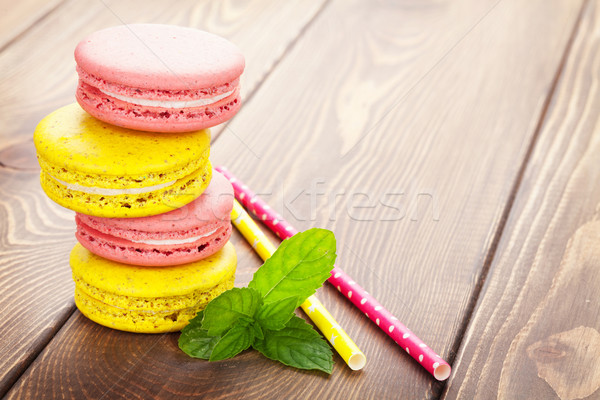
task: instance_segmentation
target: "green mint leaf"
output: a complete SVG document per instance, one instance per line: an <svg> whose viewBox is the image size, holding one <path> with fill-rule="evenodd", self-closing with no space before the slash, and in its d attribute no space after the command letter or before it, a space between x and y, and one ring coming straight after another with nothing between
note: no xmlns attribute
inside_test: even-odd
<svg viewBox="0 0 600 400"><path fill-rule="evenodd" d="M224 336L222 336L214 346L210 355L209 361L217 361L231 358L250 347L253 343L255 337L251 326L236 325L229 330Z"/></svg>
<svg viewBox="0 0 600 400"><path fill-rule="evenodd" d="M262 305L259 309L256 316L256 320L263 328L271 330L278 330L284 328L287 322L291 319L294 314L294 311L298 303L298 296L292 296Z"/></svg>
<svg viewBox="0 0 600 400"><path fill-rule="evenodd" d="M265 336L264 340L255 340L253 346L257 350L270 359L279 361L286 365L302 369L317 369L331 374L333 365L332 352L326 341L307 323L301 318L294 315L282 330L274 331L265 331Z"/></svg>
<svg viewBox="0 0 600 400"><path fill-rule="evenodd" d="M254 319L255 314L262 302L261 295L253 289L249 288L234 288L226 291L211 301L205 308L202 323L202 329L208 331L208 336L220 336L240 322L240 325L248 326Z"/></svg>
<svg viewBox="0 0 600 400"><path fill-rule="evenodd" d="M201 328L201 323L203 316L203 311L200 311L197 316L193 318L187 326L183 329L178 342L179 348L187 354L192 357L208 360L215 345L221 337L213 337L209 336L207 331Z"/></svg>
<svg viewBox="0 0 600 400"><path fill-rule="evenodd" d="M298 296L297 307L316 291L330 275L336 256L336 245L335 238L332 232L327 230L314 228L297 234L291 238L284 240L274 254L258 269L248 287L253 288L262 295L264 303L274 302L294 295Z"/></svg>
<svg viewBox="0 0 600 400"><path fill-rule="evenodd" d="M251 326L253 329L254 336L259 339L264 339L264 334L260 324L256 322L251 325Z"/></svg>
<svg viewBox="0 0 600 400"><path fill-rule="evenodd" d="M336 243L332 232L321 229L311 229L284 241L279 248L255 274L248 288L235 288L227 291L211 301L182 331L178 346L189 356L216 361L230 358L252 346L267 357L293 367L304 369L317 369L331 374L333 365L332 352L328 344L309 324L294 314L294 309L318 289L329 276L335 260Z"/></svg>

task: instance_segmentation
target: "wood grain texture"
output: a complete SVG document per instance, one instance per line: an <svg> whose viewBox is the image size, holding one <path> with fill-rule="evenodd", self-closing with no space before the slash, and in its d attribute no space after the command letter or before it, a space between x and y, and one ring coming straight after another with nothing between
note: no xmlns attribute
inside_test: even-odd
<svg viewBox="0 0 600 400"><path fill-rule="evenodd" d="M498 229L503 212L534 133L540 114L582 2L543 1L373 2L339 0L326 7L212 147L214 165L225 164L300 229L316 226L333 228L338 239L338 265L356 279L443 357L451 358L486 257ZM331 287L327 285L317 294L368 357L366 368L352 373L337 356L332 376L294 370L264 359L253 351L217 364L187 358L175 348L177 335L151 336L125 334L94 325L76 312L12 389L8 398L30 398L49 393L57 397L66 389L77 398L115 397L123 393L129 398L178 397L291 399L322 398L366 399L437 398L443 387ZM240 253L237 286L247 283L259 260L235 234L233 239Z"/></svg>
<svg viewBox="0 0 600 400"><path fill-rule="evenodd" d="M227 38L239 46L246 57L247 66L241 80L243 100L250 95L279 60L304 27L319 11L326 0L306 2L299 0L281 2L270 0L235 1L181 0L175 5L165 1L153 0L118 1L114 0L92 1L69 0L48 17L36 24L15 43L0 53L0 70L4 72L0 82L0 124L3 128L0 132L0 164L19 168L18 160L13 159L13 153L27 154L27 148L31 148L31 135L38 122L46 115L57 108L75 101L74 96L77 80L73 52L77 43L88 34L103 28L124 23L170 23L207 30ZM213 128L213 137L217 137L222 127ZM36 164L33 158L28 164Z"/></svg>
<svg viewBox="0 0 600 400"><path fill-rule="evenodd" d="M0 50L4 49L20 35L38 21L50 13L65 0L22 0L18 1L4 0L0 0Z"/></svg>
<svg viewBox="0 0 600 400"><path fill-rule="evenodd" d="M318 13L323 2L288 1L283 5L277 1L214 2L193 0L177 2L177 7L162 1L85 1L71 1L37 24L0 54L0 70L4 71L0 83L0 240L0 286L2 290L0 305L0 397L14 382L73 312L73 286L68 265L69 250L75 244L73 214L59 207L46 198L39 185L39 169L32 140L33 129L41 118L55 108L73 101L76 79L72 53L77 42L89 32L123 22L157 22L199 27L228 37L241 47L247 58L248 66L244 75L244 96L249 96L269 72L303 28ZM279 35L269 35L276 30Z"/></svg>
<svg viewBox="0 0 600 400"><path fill-rule="evenodd" d="M600 301L598 297L600 290L600 169L597 156L600 149L600 99L598 95L600 40L600 6L597 1L589 1L530 162L516 199L481 298L455 364L455 374L449 383L444 398L488 399L496 396L503 399L528 398L561 399L600 399Z"/></svg>
<svg viewBox="0 0 600 400"><path fill-rule="evenodd" d="M0 278L1 293L0 310L2 321L0 327L0 395L7 390L43 348L74 310L72 295L74 289L68 262L70 250L76 242L74 236L74 213L55 204L44 196L39 185L39 172L20 172L3 170L0 176Z"/></svg>

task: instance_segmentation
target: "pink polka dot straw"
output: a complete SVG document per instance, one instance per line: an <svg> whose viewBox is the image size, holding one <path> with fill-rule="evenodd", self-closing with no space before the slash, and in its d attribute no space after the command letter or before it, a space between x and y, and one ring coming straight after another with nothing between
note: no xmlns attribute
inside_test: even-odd
<svg viewBox="0 0 600 400"><path fill-rule="evenodd" d="M451 370L450 365L431 349L420 339L387 310L372 296L340 269L334 266L328 281L336 288L371 320L438 380L445 380L450 376ZM220 172L232 183L236 197L244 207L254 214L281 239L288 238L299 232L267 205L265 201L256 196L248 187L237 179L224 167L217 167L216 170Z"/></svg>

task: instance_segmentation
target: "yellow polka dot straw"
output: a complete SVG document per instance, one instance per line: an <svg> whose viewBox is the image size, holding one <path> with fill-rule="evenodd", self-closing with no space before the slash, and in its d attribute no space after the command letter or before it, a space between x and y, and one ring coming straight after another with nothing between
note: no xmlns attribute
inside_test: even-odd
<svg viewBox="0 0 600 400"><path fill-rule="evenodd" d="M363 368L366 363L366 357L354 342L340 326L319 300L313 295L308 298L305 302L301 304L301 307L307 315L315 324L347 364L353 370L359 370ZM275 252L276 248L239 203L236 199L234 205L231 215L231 219L234 225L240 232L263 260L267 259Z"/></svg>

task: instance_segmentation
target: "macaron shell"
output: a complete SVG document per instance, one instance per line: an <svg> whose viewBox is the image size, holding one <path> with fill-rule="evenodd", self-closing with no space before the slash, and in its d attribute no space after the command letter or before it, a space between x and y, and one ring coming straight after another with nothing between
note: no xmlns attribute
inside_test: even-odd
<svg viewBox="0 0 600 400"><path fill-rule="evenodd" d="M147 89L136 87L132 87L110 82L87 73L79 66L75 67L79 77L79 85L86 84L97 89L102 92L117 98L121 97L139 99L154 101L181 101L185 102L203 99L202 103L213 102L210 100L217 96L221 98L240 86L240 79L238 78L223 84L206 88L186 90L163 90L152 88Z"/></svg>
<svg viewBox="0 0 600 400"><path fill-rule="evenodd" d="M209 162L205 167L165 188L146 193L108 196L99 194L92 194L70 189L54 179L48 174L42 171L40 176L41 186L50 199L62 206L77 212L89 215L108 218L130 218L150 216L170 212L194 200L201 195L210 182L212 171L212 167Z"/></svg>
<svg viewBox="0 0 600 400"><path fill-rule="evenodd" d="M241 106L241 101L239 88L230 96L216 103L206 106L191 108L171 108L151 107L133 104L108 96L94 88L80 83L76 92L76 99L83 109L96 118L114 125L131 129L159 132L184 132L205 129L218 125L232 118L239 110Z"/></svg>
<svg viewBox="0 0 600 400"><path fill-rule="evenodd" d="M90 174L95 181L106 177L102 187L119 188L125 185L123 177L131 177L143 181L138 183L139 187L151 185L187 175L193 171L181 171L196 160L207 158L207 152L210 147L210 131L204 130L166 135L127 129L105 123L89 115L76 102L57 110L45 117L37 126L34 135L34 141L39 158L57 168L80 173L76 178L68 175L56 177L69 182L83 179ZM165 176L176 173L181 175Z"/></svg>
<svg viewBox="0 0 600 400"><path fill-rule="evenodd" d="M93 33L80 42L75 49L75 59L79 67L88 73L111 83L138 88L169 90L186 90L212 87L229 82L240 76L244 69L244 57L237 47L225 39L213 34L195 29L169 25L149 24L131 24L107 28Z"/></svg>
<svg viewBox="0 0 600 400"><path fill-rule="evenodd" d="M227 243L221 250L212 256L196 262L174 266L155 268L129 265L112 261L91 253L80 244L76 244L71 252L70 263L75 281L80 280L102 292L106 292L119 296L139 298L158 298L184 296L191 294L197 291L203 292L213 287L235 271L237 261L235 249L231 243Z"/></svg>
<svg viewBox="0 0 600 400"><path fill-rule="evenodd" d="M80 223L77 226L76 238L85 248L94 253L105 258L119 262L134 265L161 267L165 266L182 264L200 260L215 254L228 242L232 229L230 221L221 221L213 224L216 232L191 243L162 245L138 243L104 234Z"/></svg>
<svg viewBox="0 0 600 400"><path fill-rule="evenodd" d="M78 243L71 252L70 262L75 283L75 296L76 304L80 311L91 320L111 328L134 332L154 333L176 331L184 327L193 316L214 298L224 291L233 287L237 262L236 252L232 244L228 243L218 252L204 260L177 266L168 266L160 268L152 268L129 265L105 259L90 252Z"/></svg>
<svg viewBox="0 0 600 400"><path fill-rule="evenodd" d="M104 217L139 217L169 212L196 199L206 188L211 179L212 169L209 161L210 143L210 132L206 130L165 135L120 128L95 119L83 110L76 102L50 114L39 123L34 134L34 140L41 169L41 186L50 198L64 207L86 214ZM109 195L92 193L98 189L118 190L121 194ZM126 194L122 190L146 191L144 193ZM78 185L92 190L72 187L66 185Z"/></svg>
<svg viewBox="0 0 600 400"><path fill-rule="evenodd" d="M181 331L197 313L205 308L212 299L234 286L234 275L199 295L203 300L188 308L173 311L155 312L129 310L109 305L88 295L76 285L75 292L75 303L80 312L89 319L101 325L114 329L137 333L160 333ZM155 299L151 298L147 300L151 302Z"/></svg>
<svg viewBox="0 0 600 400"><path fill-rule="evenodd" d="M233 207L233 189L231 184L220 172L213 171L213 177L208 187L198 198L182 207L164 214L137 218L103 218L77 213L75 218L77 227L76 237L86 248L96 254L109 259L130 264L152 266L175 265L194 261L210 256L223 247L231 235L230 213Z"/></svg>

